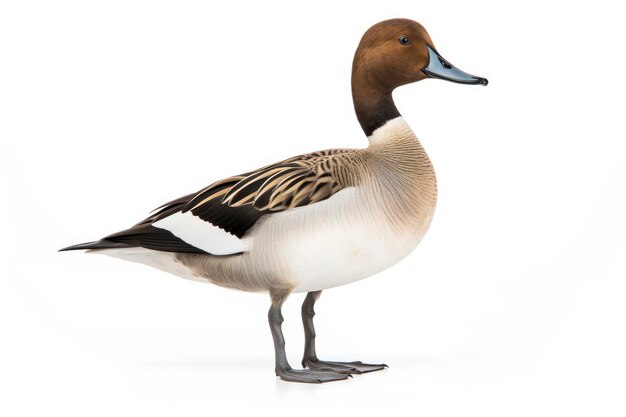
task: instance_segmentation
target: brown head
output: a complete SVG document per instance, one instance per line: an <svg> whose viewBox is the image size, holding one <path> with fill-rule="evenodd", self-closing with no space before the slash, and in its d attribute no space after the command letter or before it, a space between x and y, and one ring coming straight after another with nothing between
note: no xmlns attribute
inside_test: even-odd
<svg viewBox="0 0 626 417"><path fill-rule="evenodd" d="M376 24L366 31L361 40L354 57L352 73L352 93L358 120L367 136L388 121L400 115L393 102L391 94L396 87L428 78L437 78L458 83L487 85L487 79L468 74L454 67L437 52L431 38L422 25L414 21L406 19L391 19Z"/></svg>

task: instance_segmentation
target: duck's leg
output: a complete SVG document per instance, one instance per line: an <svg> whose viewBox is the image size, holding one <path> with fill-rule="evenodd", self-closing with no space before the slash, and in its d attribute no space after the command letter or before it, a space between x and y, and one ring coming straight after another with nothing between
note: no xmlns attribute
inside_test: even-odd
<svg viewBox="0 0 626 417"><path fill-rule="evenodd" d="M363 363L359 361L349 362L322 361L317 358L315 346L315 341L316 335L313 320L315 314L314 305L322 291L315 291L307 294L302 306L302 317L305 335L305 349L302 364L303 366L313 370L337 372L347 374L357 374L382 370L388 366L384 364L371 364Z"/></svg>
<svg viewBox="0 0 626 417"><path fill-rule="evenodd" d="M288 291L277 290L269 292L272 299L272 304L269 310L268 316L270 328L274 342L275 354L275 371L277 376L286 381L312 383L320 383L346 379L351 376L343 373L320 371L316 371L307 369L297 370L292 369L288 362L285 351L285 342L282 330L283 317L281 311L282 304L287 297L289 293Z"/></svg>

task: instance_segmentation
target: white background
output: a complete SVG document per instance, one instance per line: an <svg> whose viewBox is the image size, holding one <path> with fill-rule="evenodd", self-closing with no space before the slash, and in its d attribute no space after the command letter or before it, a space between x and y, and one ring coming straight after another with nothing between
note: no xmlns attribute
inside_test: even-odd
<svg viewBox="0 0 626 417"><path fill-rule="evenodd" d="M6 1L0 7L1 272L0 291L0 415L42 415L342 415L356 410L362 415L486 416L625 415L626 158L623 15L614 2L385 1L281 3L265 0L222 3L142 1L72 2ZM349 81L352 56L362 33L374 22L393 17L413 18L426 26L441 54L463 70L489 78L488 88L429 80L397 90L396 103L429 152L439 177L440 199L432 228L418 249L400 264L370 279L324 292L316 310L320 358L387 362L389 370L317 386L281 382L273 376L273 348L266 320L268 296L241 293L179 279L149 268L105 257L55 252L63 246L93 240L132 225L158 205L227 176L308 151L337 147L361 147L367 144L353 114ZM287 349L293 365L298 364L303 346L298 294L285 306Z"/></svg>

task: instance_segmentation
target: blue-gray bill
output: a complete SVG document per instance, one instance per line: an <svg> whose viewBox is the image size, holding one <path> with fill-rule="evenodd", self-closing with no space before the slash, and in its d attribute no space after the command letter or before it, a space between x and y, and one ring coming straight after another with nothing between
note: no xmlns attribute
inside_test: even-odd
<svg viewBox="0 0 626 417"><path fill-rule="evenodd" d="M487 79L469 74L455 67L442 57L439 53L429 46L427 44L427 48L429 53L429 65L421 70L430 77L437 78L453 82L464 84L480 84L485 86L489 83Z"/></svg>

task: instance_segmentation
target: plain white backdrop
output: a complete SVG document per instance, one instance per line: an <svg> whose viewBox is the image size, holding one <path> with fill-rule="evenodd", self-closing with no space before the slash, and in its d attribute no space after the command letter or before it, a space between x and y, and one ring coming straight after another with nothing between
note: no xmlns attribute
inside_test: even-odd
<svg viewBox="0 0 626 417"><path fill-rule="evenodd" d="M363 415L486 416L625 415L626 131L624 127L624 24L616 2L529 1L521 3L486 1L233 2L133 1L5 1L0 4L1 277L0 284L0 414L7 416L46 415L82 416L87 415L337 415L355 411ZM281 382L273 376L273 348L266 318L269 298L183 280L149 268L105 257L55 252L63 246L95 239L130 226L164 202L199 189L220 178L309 151L367 145L353 113L350 91L350 62L361 35L372 23L392 17L413 18L425 25L441 54L461 69L490 79L487 88L428 80L396 90L395 102L428 151L438 173L440 197L432 228L418 249L400 264L370 279L324 292L316 310L320 358L387 362L390 369L341 382L314 386ZM289 360L298 365L304 344L299 312L301 294L287 301L284 324Z"/></svg>

